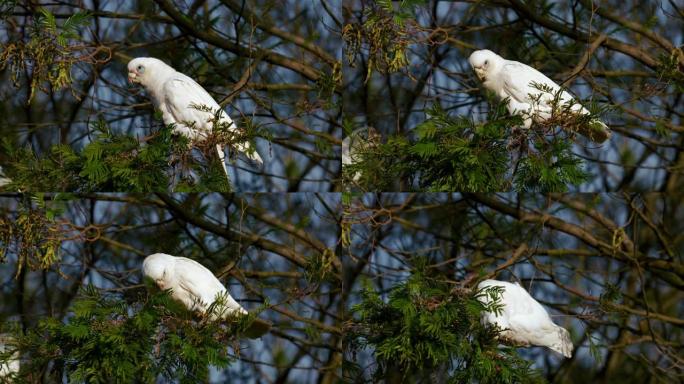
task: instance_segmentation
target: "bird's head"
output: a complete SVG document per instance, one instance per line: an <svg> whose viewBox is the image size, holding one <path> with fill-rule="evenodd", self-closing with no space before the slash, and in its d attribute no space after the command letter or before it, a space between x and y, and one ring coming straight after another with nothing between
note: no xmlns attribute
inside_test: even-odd
<svg viewBox="0 0 684 384"><path fill-rule="evenodd" d="M157 80L162 79L166 76L175 72L174 69L159 59L147 57L140 57L132 60L127 64L129 82L134 83L138 83L145 87L150 85Z"/></svg>
<svg viewBox="0 0 684 384"><path fill-rule="evenodd" d="M146 280L154 283L160 289L166 289L167 283L172 276L174 272L175 257L167 254L157 253L146 257L143 263L143 275Z"/></svg>
<svg viewBox="0 0 684 384"><path fill-rule="evenodd" d="M477 50L470 55L469 62L480 81L486 81L488 77L491 77L492 72L498 69L503 61L503 58L490 50Z"/></svg>

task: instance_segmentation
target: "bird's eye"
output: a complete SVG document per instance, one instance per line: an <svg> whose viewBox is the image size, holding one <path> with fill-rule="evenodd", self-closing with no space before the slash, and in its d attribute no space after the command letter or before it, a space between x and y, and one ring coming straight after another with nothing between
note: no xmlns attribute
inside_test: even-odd
<svg viewBox="0 0 684 384"><path fill-rule="evenodd" d="M142 65L138 65L137 70L142 73L143 71L144 73L144 67Z"/></svg>
<svg viewBox="0 0 684 384"><path fill-rule="evenodd" d="M487 65L488 65L488 60L485 60L484 64Z"/></svg>

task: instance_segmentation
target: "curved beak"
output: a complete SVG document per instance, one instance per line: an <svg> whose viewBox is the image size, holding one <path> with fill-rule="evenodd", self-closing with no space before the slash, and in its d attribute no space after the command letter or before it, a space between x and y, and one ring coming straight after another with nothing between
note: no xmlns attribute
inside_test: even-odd
<svg viewBox="0 0 684 384"><path fill-rule="evenodd" d="M480 81L486 81L485 72L481 67L474 67L474 72L475 70L476 75Z"/></svg>
<svg viewBox="0 0 684 384"><path fill-rule="evenodd" d="M128 74L128 79L129 83L134 83L136 82L137 74L134 72L129 71Z"/></svg>

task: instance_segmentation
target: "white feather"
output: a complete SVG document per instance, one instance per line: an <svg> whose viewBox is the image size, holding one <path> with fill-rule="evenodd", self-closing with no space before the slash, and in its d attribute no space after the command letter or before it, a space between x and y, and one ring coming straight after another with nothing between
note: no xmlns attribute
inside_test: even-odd
<svg viewBox="0 0 684 384"><path fill-rule="evenodd" d="M376 146L381 137L373 127L362 127L351 132L342 142L342 167L354 164L360 160L360 156L363 151ZM352 178L353 182L358 182L361 177L361 172L357 171Z"/></svg>
<svg viewBox="0 0 684 384"><path fill-rule="evenodd" d="M507 60L489 50L479 50L472 53L469 59L470 64L486 88L492 91L501 99L509 99L507 109L512 115L517 114L523 116L525 128L530 128L532 121L543 122L551 118L554 112L553 107L554 96L562 89L559 85L537 70L525 64L515 61ZM610 138L610 131L606 125L597 119L593 119L587 124L576 127L577 132L597 142L602 142ZM562 91L559 96L559 103L554 107L559 108L568 105L572 113L583 115L590 115L589 111L578 103L573 96L566 91ZM548 87L550 92L539 90L540 86Z"/></svg>
<svg viewBox="0 0 684 384"><path fill-rule="evenodd" d="M153 58L135 58L128 63L129 79L133 82L139 83L144 87L156 108L160 110L165 124L175 124L174 132L185 136L192 140L204 139L213 128L214 112L220 113L218 123L228 124L231 131L238 130L231 119L208 92L190 77L175 70L160 60ZM237 150L244 153L248 158L257 163L263 164L263 160L256 151L250 151L250 144L247 142L234 145ZM222 147L218 144L216 148L227 178L228 174L225 162L225 155ZM199 106L208 107L213 112L198 110Z"/></svg>
<svg viewBox="0 0 684 384"><path fill-rule="evenodd" d="M20 370L20 360L19 351L17 350L12 354L10 358L3 362L0 362L0 379L9 377L14 374L18 373ZM3 333L0 337L0 352L5 352L9 349L14 349L15 347L8 348L8 344L12 342L13 338Z"/></svg>
<svg viewBox="0 0 684 384"><path fill-rule="evenodd" d="M183 304L190 310L205 314L210 305L220 297L225 297L225 316L231 316L237 314L247 314L247 311L234 300L227 290L208 268L191 259L160 253L148 256L143 263L143 274L155 282L158 287L163 290L171 289L171 297Z"/></svg>
<svg viewBox="0 0 684 384"><path fill-rule="evenodd" d="M573 346L568 331L554 323L542 305L529 295L527 291L519 285L495 280L484 280L478 284L478 290L495 286L504 288L501 297L502 310L499 314L491 312L483 312L481 320L484 325L496 325L501 330L500 337L515 344L525 346L532 345L548 347L570 359L572 355ZM485 305L491 302L489 295L483 295L477 299Z"/></svg>
<svg viewBox="0 0 684 384"><path fill-rule="evenodd" d="M211 313L211 320L228 319L249 314L229 293L211 271L199 263L191 259L160 253L147 256L143 262L143 275L155 283L157 287L163 290L171 289L171 298L181 303L189 310L203 314L208 312L212 304L221 299L223 305L215 307L215 311ZM271 328L271 322L259 319L254 319L245 331L245 336L252 338L259 338Z"/></svg>

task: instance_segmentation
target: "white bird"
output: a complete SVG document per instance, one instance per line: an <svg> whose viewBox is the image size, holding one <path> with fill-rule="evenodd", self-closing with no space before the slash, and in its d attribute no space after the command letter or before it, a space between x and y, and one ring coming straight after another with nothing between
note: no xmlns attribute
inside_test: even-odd
<svg viewBox="0 0 684 384"><path fill-rule="evenodd" d="M154 283L161 290L171 289L171 297L182 304L190 310L205 315L210 306L218 299L222 297L223 305L219 312L212 312L212 320L235 318L249 313L240 304L236 302L221 283L210 270L194 260L161 253L157 253L146 257L143 263L143 275ZM271 326L269 322L256 318L244 334L251 338L258 338L269 330Z"/></svg>
<svg viewBox="0 0 684 384"><path fill-rule="evenodd" d="M355 130L342 141L342 163L343 167L351 165L356 163L360 160L360 156L363 151L376 146L380 140L380 134L372 127L363 127ZM358 171L353 174L352 180L357 183L361 177L361 172Z"/></svg>
<svg viewBox="0 0 684 384"><path fill-rule="evenodd" d="M164 124L175 124L174 133L182 135L192 140L203 138L212 130L216 113L220 114L217 124L228 124L231 132L236 131L237 127L210 94L200 85L191 78L156 58L141 57L131 60L127 65L129 82L142 84L157 110L161 111ZM251 160L261 165L263 161L256 151L250 148L249 142L234 144L238 151L242 152ZM227 178L228 172L225 163L225 155L222 146L217 144L216 149ZM196 108L203 107L209 108L212 112Z"/></svg>
<svg viewBox="0 0 684 384"><path fill-rule="evenodd" d="M522 346L534 345L547 347L569 358L572 357L573 345L568 331L553 322L544 308L523 288L518 284L489 279L478 283L478 292L488 287L503 287L500 297L500 302L503 306L498 314L486 311L482 313L481 322L485 325L495 325L501 330L499 337L508 342ZM486 305L493 301L490 296L484 294L477 297L480 302Z"/></svg>
<svg viewBox="0 0 684 384"><path fill-rule="evenodd" d="M569 119L568 123L565 128L572 129L596 142L601 143L610 138L611 133L607 125L595 118L588 121L576 121L577 115L590 115L589 111L580 105L570 93L561 90L560 86L539 71L525 64L515 61L507 60L489 50L479 50L472 53L468 61L485 87L495 93L501 100L508 99L507 109L511 115L521 115L524 120L524 126L529 129L533 121L540 123L552 118L559 113L567 113L576 119ZM559 100L554 104L554 100L559 92Z"/></svg>
<svg viewBox="0 0 684 384"><path fill-rule="evenodd" d="M17 374L20 370L20 359L19 352L17 349L11 356L4 361L0 361L0 379L13 377L11 375ZM4 334L0 336L0 353L5 353L9 349L7 344L12 342L13 338Z"/></svg>

